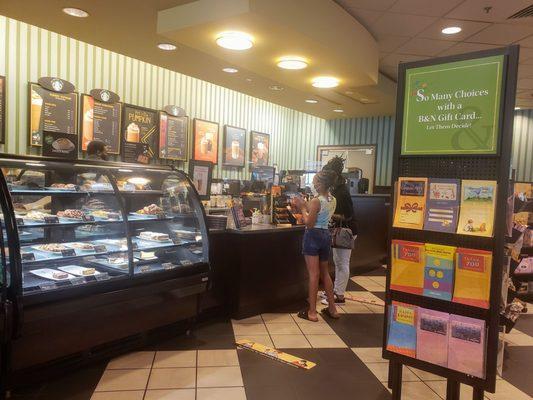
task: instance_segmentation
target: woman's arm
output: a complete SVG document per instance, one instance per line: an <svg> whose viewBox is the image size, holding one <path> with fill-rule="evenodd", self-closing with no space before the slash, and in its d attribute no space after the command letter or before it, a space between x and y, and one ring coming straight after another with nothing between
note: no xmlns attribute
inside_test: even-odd
<svg viewBox="0 0 533 400"><path fill-rule="evenodd" d="M320 202L318 198L314 198L309 202L305 204L305 210L302 206L302 214L304 222L307 228L314 228L317 218L318 213L320 210Z"/></svg>

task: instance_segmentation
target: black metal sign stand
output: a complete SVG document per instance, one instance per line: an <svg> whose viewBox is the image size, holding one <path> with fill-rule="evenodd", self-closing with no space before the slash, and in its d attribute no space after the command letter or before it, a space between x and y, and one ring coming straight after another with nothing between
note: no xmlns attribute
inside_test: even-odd
<svg viewBox="0 0 533 400"><path fill-rule="evenodd" d="M383 340L383 358L390 360L388 385L392 392L392 400L402 400L402 365L411 366L447 378L446 400L460 400L460 383L473 386L473 400L483 400L485 391L495 392L499 330L499 317L506 228L506 211L511 159L513 121L519 46L510 46L504 48L409 63L400 63L396 113L395 138L393 161L392 181L397 183L398 177L424 177L487 180L497 181L498 186L497 191L493 237L468 236L459 234L406 229L393 227L391 214L388 243L389 261L387 276L386 306ZM409 156L401 155L401 151L406 70L414 68L493 56L504 55L498 134L498 153L494 155L431 155ZM493 257L490 293L490 306L488 310L413 294L390 290L390 277L391 243L393 239L439 244L492 251ZM386 350L388 326L388 308L393 300L435 310L484 320L487 328L485 375L484 379Z"/></svg>

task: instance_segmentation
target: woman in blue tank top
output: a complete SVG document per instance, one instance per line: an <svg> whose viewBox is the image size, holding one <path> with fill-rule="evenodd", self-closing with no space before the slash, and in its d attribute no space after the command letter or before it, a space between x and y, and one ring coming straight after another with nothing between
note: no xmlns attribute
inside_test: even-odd
<svg viewBox="0 0 533 400"><path fill-rule="evenodd" d="M328 267L331 244L331 238L328 225L336 207L336 200L329 192L335 181L336 175L330 171L321 171L313 178L313 185L318 195L306 203L302 198L294 198L295 206L301 209L306 227L303 242L303 250L309 275L309 283L308 298L309 308L298 313L298 317L312 321L318 321L316 308L319 280L322 280L328 300L328 307L323 309L322 313L332 318L339 318L334 302L333 285L329 272Z"/></svg>

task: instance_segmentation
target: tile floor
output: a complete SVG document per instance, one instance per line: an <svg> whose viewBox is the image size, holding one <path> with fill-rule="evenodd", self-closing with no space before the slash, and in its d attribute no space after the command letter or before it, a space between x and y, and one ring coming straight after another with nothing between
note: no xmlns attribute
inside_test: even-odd
<svg viewBox="0 0 533 400"><path fill-rule="evenodd" d="M299 306L289 307L289 312L273 312L236 321L223 319L200 325L191 336L182 335L154 345L144 350L119 357L102 366L94 366L36 388L13 392L12 398L24 400L249 400L323 400L328 398L371 400L387 400L391 396L387 387L388 362L381 357L385 282L384 271L380 269L351 279L347 298L367 301L348 300L338 311L343 314L339 320L320 319L316 324L296 317ZM533 358L533 314L521 316L516 329L508 336L503 379L498 380L496 394L486 393L486 400L520 400L533 399L533 384L531 362ZM403 373L403 400L445 400L446 381L441 377L413 368L405 367ZM235 348L234 342L239 339L250 339L317 363L316 367L308 371L292 368L249 351ZM461 385L461 399L472 399L472 388Z"/></svg>

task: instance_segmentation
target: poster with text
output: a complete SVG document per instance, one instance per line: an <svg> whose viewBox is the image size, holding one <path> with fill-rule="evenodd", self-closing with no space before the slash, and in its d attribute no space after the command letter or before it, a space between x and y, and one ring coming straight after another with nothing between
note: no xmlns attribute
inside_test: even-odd
<svg viewBox="0 0 533 400"><path fill-rule="evenodd" d="M6 88L6 81L4 76L0 76L0 143L5 143L5 108Z"/></svg>
<svg viewBox="0 0 533 400"><path fill-rule="evenodd" d="M207 161L203 161L191 160L189 163L189 176L195 187L201 200L205 200L209 199L210 194L211 190L212 174L213 164Z"/></svg>
<svg viewBox="0 0 533 400"><path fill-rule="evenodd" d="M223 158L222 162L224 166L244 167L245 161L245 152L246 130L241 128L226 125L224 128L223 153Z"/></svg>
<svg viewBox="0 0 533 400"><path fill-rule="evenodd" d="M498 149L498 133L500 122L500 107L504 56L500 55L408 69L406 70L405 81L403 124L401 155L456 154L496 154Z"/></svg>
<svg viewBox="0 0 533 400"><path fill-rule="evenodd" d="M29 113L30 117L29 125L30 131L30 146L43 146L43 131L77 135L77 126L78 94L74 93L54 92L34 83L30 83Z"/></svg>
<svg viewBox="0 0 533 400"><path fill-rule="evenodd" d="M122 136L123 136L124 148L129 144L140 143L145 145L146 151L145 155L149 161L155 158L158 153L158 129L159 127L158 112L154 110L126 104L123 111ZM127 152L131 155L133 148L138 150L142 147L130 145ZM122 149L123 159L126 160L126 150Z"/></svg>
<svg viewBox="0 0 533 400"><path fill-rule="evenodd" d="M181 161L187 160L188 128L188 122L189 120L187 116L176 116L170 115L165 112L160 112L159 153L159 158Z"/></svg>
<svg viewBox="0 0 533 400"><path fill-rule="evenodd" d="M268 134L251 131L250 156L250 162L253 167L258 166L269 165L269 155L270 135Z"/></svg>
<svg viewBox="0 0 533 400"><path fill-rule="evenodd" d="M120 139L121 103L108 103L99 101L88 95L82 95L81 147L82 151L86 151L88 143L94 140L101 141L107 145L109 154L120 154Z"/></svg>
<svg viewBox="0 0 533 400"><path fill-rule="evenodd" d="M217 164L218 158L218 131L219 127L218 123L198 119L194 119L193 136L193 160L208 161L214 164Z"/></svg>

